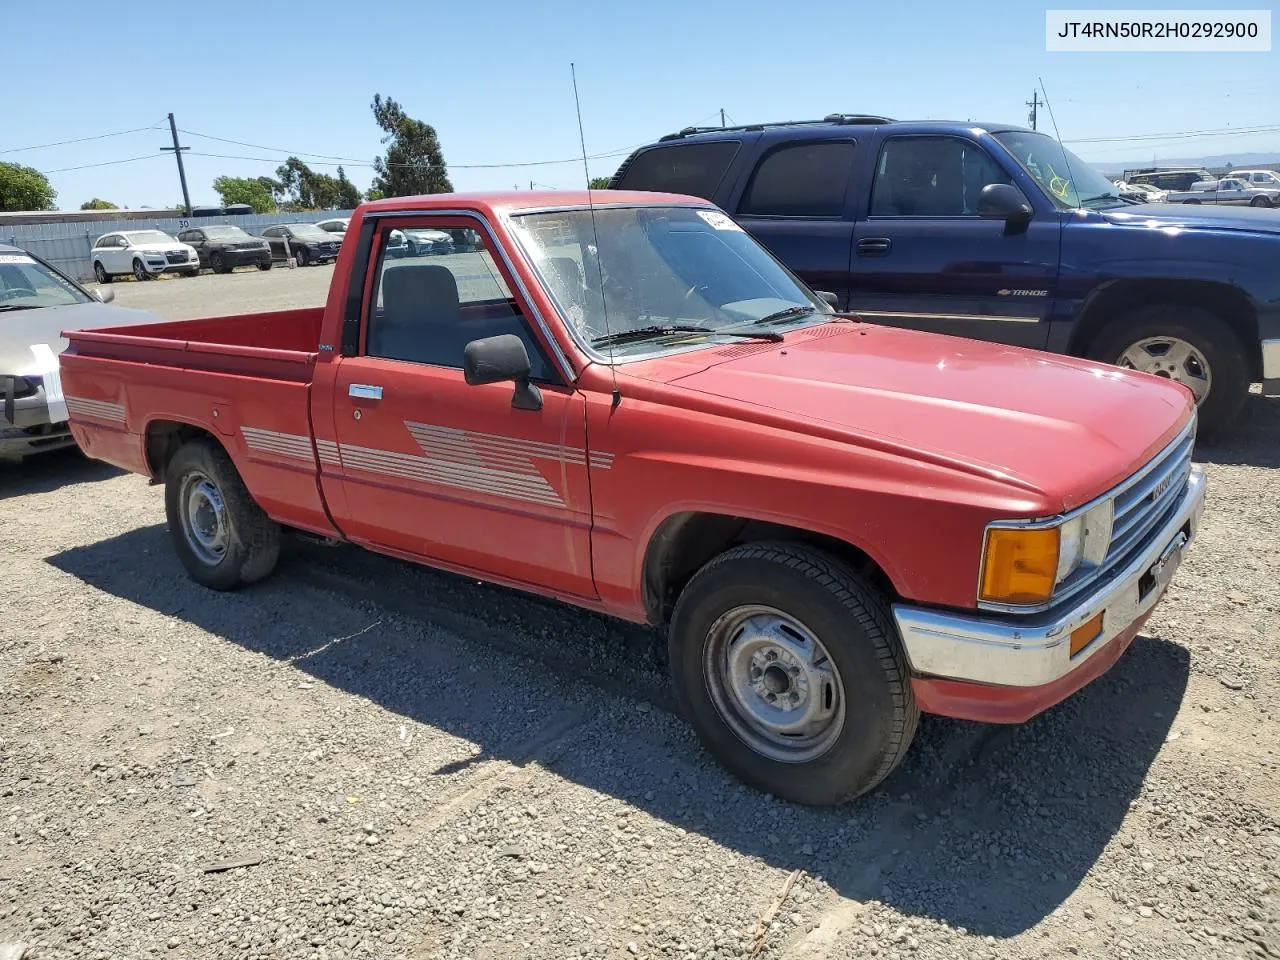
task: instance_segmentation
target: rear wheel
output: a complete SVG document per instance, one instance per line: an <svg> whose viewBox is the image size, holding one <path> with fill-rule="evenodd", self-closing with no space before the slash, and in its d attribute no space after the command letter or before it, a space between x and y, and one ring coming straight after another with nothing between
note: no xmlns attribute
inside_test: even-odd
<svg viewBox="0 0 1280 960"><path fill-rule="evenodd" d="M106 284L112 282L112 277L105 269L101 261L95 261L93 267L96 280L100 284Z"/></svg>
<svg viewBox="0 0 1280 960"><path fill-rule="evenodd" d="M1268 197L1264 195L1255 196L1251 201L1250 206L1255 207L1272 207L1272 202Z"/></svg>
<svg viewBox="0 0 1280 960"><path fill-rule="evenodd" d="M181 562L194 580L210 589L227 590L262 579L273 570L279 555L280 529L253 500L226 451L210 439L190 441L176 452L166 470L165 502L170 534Z"/></svg>
<svg viewBox="0 0 1280 960"><path fill-rule="evenodd" d="M1232 328L1218 316L1200 307L1170 303L1145 306L1119 317L1096 337L1086 353L1090 358L1176 381L1188 387L1196 399L1201 432L1207 435L1223 428L1236 416L1247 397L1250 382L1244 347Z"/></svg>
<svg viewBox="0 0 1280 960"><path fill-rule="evenodd" d="M915 733L919 712L912 694L907 666L884 596L831 555L794 543L762 543L739 546L708 562L685 587L675 608L670 635L670 662L677 699L707 750L737 777L776 796L805 804L833 805L873 789L900 763Z"/></svg>
<svg viewBox="0 0 1280 960"><path fill-rule="evenodd" d="M132 264L132 271L136 280L143 281L150 279L150 275L147 271L141 259L135 258Z"/></svg>

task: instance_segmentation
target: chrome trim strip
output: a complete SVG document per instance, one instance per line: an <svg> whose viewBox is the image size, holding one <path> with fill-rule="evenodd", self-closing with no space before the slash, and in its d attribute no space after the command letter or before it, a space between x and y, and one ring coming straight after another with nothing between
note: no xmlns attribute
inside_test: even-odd
<svg viewBox="0 0 1280 960"><path fill-rule="evenodd" d="M1018 619L944 612L895 603L892 609L912 671L917 674L972 682L1018 687L1034 687L1050 683L1075 670L1156 605L1182 558L1178 551L1196 538L1203 510L1206 484L1202 467L1192 467L1177 510L1146 549L1086 598L1075 603L1067 610ZM1104 614L1102 633L1075 657L1070 656L1070 633L1100 612ZM1157 586L1140 595L1140 581L1159 564Z"/></svg>
<svg viewBox="0 0 1280 960"><path fill-rule="evenodd" d="M897 318L1008 322L1021 323L1040 323L1041 319L1037 317L1017 316L961 314L933 312L903 312L862 310L854 307L847 312L857 316Z"/></svg>
<svg viewBox="0 0 1280 960"><path fill-rule="evenodd" d="M1260 343L1262 362L1263 380L1270 381L1280 379L1280 339L1263 339Z"/></svg>

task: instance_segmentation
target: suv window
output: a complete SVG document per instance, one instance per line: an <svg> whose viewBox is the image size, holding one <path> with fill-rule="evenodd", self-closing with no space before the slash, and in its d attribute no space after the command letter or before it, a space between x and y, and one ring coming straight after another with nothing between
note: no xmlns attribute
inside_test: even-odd
<svg viewBox="0 0 1280 960"><path fill-rule="evenodd" d="M872 216L903 217L942 217L975 216L980 192L987 184L1012 182L1010 176L976 143L955 137L898 137L887 140L881 149L873 185L870 212Z"/></svg>
<svg viewBox="0 0 1280 960"><path fill-rule="evenodd" d="M635 156L620 172L616 185L616 189L665 192L689 195L711 200L740 146L740 141L725 140L701 143L676 144L648 149Z"/></svg>
<svg viewBox="0 0 1280 960"><path fill-rule="evenodd" d="M829 140L787 144L768 153L759 163L738 207L738 213L748 215L787 217L839 217L843 212L855 146L851 141Z"/></svg>
<svg viewBox="0 0 1280 960"><path fill-rule="evenodd" d="M461 369L465 345L475 339L513 333L524 341L531 363L531 380L553 380L552 369L479 231L463 228L464 240L474 252L411 256L387 256L388 236L399 231L384 231L379 238L379 275L368 325L365 355Z"/></svg>

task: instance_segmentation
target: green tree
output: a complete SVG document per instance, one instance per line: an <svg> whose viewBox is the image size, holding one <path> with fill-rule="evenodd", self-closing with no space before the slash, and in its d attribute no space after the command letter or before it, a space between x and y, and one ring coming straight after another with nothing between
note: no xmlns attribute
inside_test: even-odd
<svg viewBox="0 0 1280 960"><path fill-rule="evenodd" d="M213 188L219 195L224 206L235 204L248 204L255 213L266 213L276 210L276 201L269 189L261 183L259 179L220 176L213 181Z"/></svg>
<svg viewBox="0 0 1280 960"><path fill-rule="evenodd" d="M96 197L82 204L80 210L107 210L120 209L113 203Z"/></svg>
<svg viewBox="0 0 1280 960"><path fill-rule="evenodd" d="M33 168L15 163L0 162L0 212L34 211L53 210L57 194L50 184L46 176Z"/></svg>
<svg viewBox="0 0 1280 960"><path fill-rule="evenodd" d="M376 93L371 105L376 123L386 133L381 142L387 145L386 156L374 159L375 177L370 190L386 197L453 192L435 128L408 116L396 101Z"/></svg>
<svg viewBox="0 0 1280 960"><path fill-rule="evenodd" d="M338 200L337 206L342 209L354 209L361 201L360 191L355 186L346 176L343 169L340 165L337 170Z"/></svg>
<svg viewBox="0 0 1280 960"><path fill-rule="evenodd" d="M608 177L593 177L589 183L589 188L592 190L601 190L609 188L610 178Z"/></svg>
<svg viewBox="0 0 1280 960"><path fill-rule="evenodd" d="M355 187L347 180L347 188L342 187L345 176L340 169L338 178L313 171L297 157L290 157L276 171L287 208L298 210L335 209L347 206L345 201L353 199L358 203L359 194Z"/></svg>

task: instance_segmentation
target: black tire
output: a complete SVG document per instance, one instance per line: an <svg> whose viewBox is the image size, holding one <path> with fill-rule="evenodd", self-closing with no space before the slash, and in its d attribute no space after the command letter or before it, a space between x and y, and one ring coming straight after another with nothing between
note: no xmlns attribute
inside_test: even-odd
<svg viewBox="0 0 1280 960"><path fill-rule="evenodd" d="M132 271L135 279L141 282L151 279L151 275L147 271L141 259L135 258L132 264Z"/></svg>
<svg viewBox="0 0 1280 960"><path fill-rule="evenodd" d="M253 499L225 450L210 438L189 441L175 453L166 470L165 504L170 534L177 554L192 579L206 587L217 590L228 590L263 579L274 570L280 550L280 527L266 515ZM188 538L187 520L190 486L202 480L210 482L222 503L224 539L223 550L217 560L201 554Z"/></svg>
<svg viewBox="0 0 1280 960"><path fill-rule="evenodd" d="M778 797L809 805L832 806L869 791L883 781L901 761L914 737L919 715L910 684L909 672L887 603L879 591L837 559L821 551L794 543L751 543L724 552L698 571L683 590L674 611L669 640L670 667L677 701L712 757L743 781ZM752 607L770 608L786 615L818 639L843 693L843 721L834 725L830 740L818 744L822 752L801 759L785 760L773 758L750 744L717 703L719 683L705 664L709 645L714 649L717 624L737 610Z"/></svg>
<svg viewBox="0 0 1280 960"><path fill-rule="evenodd" d="M274 261L268 261L264 263L259 263L257 266L260 271L267 271L272 269Z"/></svg>
<svg viewBox="0 0 1280 960"><path fill-rule="evenodd" d="M299 247L294 252L295 259L298 267L304 267L308 265L309 261L308 253L305 248Z"/></svg>
<svg viewBox="0 0 1280 960"><path fill-rule="evenodd" d="M1245 347L1235 332L1222 318L1200 307L1166 302L1141 307L1117 317L1094 337L1085 352L1089 358L1116 365L1129 348L1148 338L1170 337L1184 341L1200 352L1208 366L1209 380L1208 392L1198 404L1199 435L1208 436L1223 429L1234 419L1247 399L1250 383Z"/></svg>
<svg viewBox="0 0 1280 960"><path fill-rule="evenodd" d="M100 284L107 284L112 282L113 277L105 269L100 261L95 261L93 265L96 280Z"/></svg>
<svg viewBox="0 0 1280 960"><path fill-rule="evenodd" d="M225 259L221 253L214 252L210 258L210 267L215 274L221 274L230 273L231 269L225 265Z"/></svg>
<svg viewBox="0 0 1280 960"><path fill-rule="evenodd" d="M199 274L199 268L195 268L184 271L184 276L191 278L197 277Z"/></svg>
<svg viewBox="0 0 1280 960"><path fill-rule="evenodd" d="M1197 199L1189 199L1183 202L1190 205L1197 205L1201 204L1201 201Z"/></svg>
<svg viewBox="0 0 1280 960"><path fill-rule="evenodd" d="M1272 206L1272 201L1266 196L1261 195L1254 197L1251 201L1250 206L1261 208L1268 208Z"/></svg>

